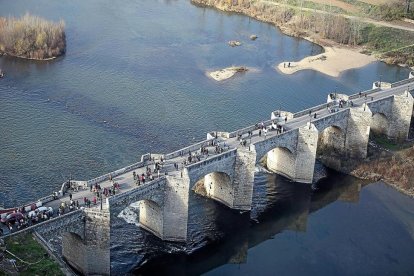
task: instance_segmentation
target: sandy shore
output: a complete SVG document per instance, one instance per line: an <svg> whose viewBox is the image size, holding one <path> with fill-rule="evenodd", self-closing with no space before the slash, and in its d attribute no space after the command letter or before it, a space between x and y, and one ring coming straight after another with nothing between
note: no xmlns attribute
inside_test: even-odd
<svg viewBox="0 0 414 276"><path fill-rule="evenodd" d="M234 66L226 68L216 71L206 73L212 78L217 81L222 81L228 79L232 77L237 73L240 72L240 68L243 68L241 67L237 67ZM247 72L247 70L249 69L245 68Z"/></svg>
<svg viewBox="0 0 414 276"><path fill-rule="evenodd" d="M337 77L345 70L362 67L376 60L373 56L364 55L356 51L355 50L337 47L324 47L325 52L321 54L307 57L297 62L290 62L290 67L288 67L289 60L275 66L280 72L287 74L292 74L299 71L309 69L317 71L333 77Z"/></svg>

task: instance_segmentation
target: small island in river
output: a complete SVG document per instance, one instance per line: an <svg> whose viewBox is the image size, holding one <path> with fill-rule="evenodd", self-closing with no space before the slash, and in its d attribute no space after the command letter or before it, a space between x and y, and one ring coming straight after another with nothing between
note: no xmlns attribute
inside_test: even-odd
<svg viewBox="0 0 414 276"><path fill-rule="evenodd" d="M236 73L241 72L245 72L249 70L246 67L242 66L232 66L216 71L214 71L207 74L214 79L214 80L219 81L225 80L230 78L234 76Z"/></svg>
<svg viewBox="0 0 414 276"><path fill-rule="evenodd" d="M10 18L4 18L0 17L0 55L7 55L22 58L40 60L45 60L52 59L64 54L66 50L66 41L64 29L65 25L63 21L55 23L36 16L27 14L20 18L8 17Z"/></svg>

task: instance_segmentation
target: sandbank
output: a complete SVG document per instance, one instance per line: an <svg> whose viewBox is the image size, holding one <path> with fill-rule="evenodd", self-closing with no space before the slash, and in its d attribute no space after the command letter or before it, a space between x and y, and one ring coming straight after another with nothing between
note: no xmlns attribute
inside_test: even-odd
<svg viewBox="0 0 414 276"><path fill-rule="evenodd" d="M248 70L246 67L238 66L234 66L226 68L220 70L211 72L207 72L208 76L209 76L215 80L218 81L222 81L228 79L232 77L237 73L240 72L244 72Z"/></svg>
<svg viewBox="0 0 414 276"><path fill-rule="evenodd" d="M362 67L376 61L375 57L362 54L353 49L349 49L338 47L324 47L325 52L314 56L307 57L297 62L290 62L290 67L288 67L289 61L282 62L274 67L285 74L292 74L299 71L309 69L317 71L333 77L337 77L345 70Z"/></svg>

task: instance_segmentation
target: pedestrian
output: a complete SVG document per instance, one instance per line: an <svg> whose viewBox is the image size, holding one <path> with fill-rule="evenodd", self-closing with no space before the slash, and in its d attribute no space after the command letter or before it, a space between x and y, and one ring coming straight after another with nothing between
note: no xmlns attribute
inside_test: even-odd
<svg viewBox="0 0 414 276"><path fill-rule="evenodd" d="M69 193L69 199L72 200L72 195L73 194Z"/></svg>
<svg viewBox="0 0 414 276"><path fill-rule="evenodd" d="M318 117L317 116L317 113L314 113L314 118Z"/></svg>
<svg viewBox="0 0 414 276"><path fill-rule="evenodd" d="M289 68L291 64L291 63L289 61L288 66Z"/></svg>
<svg viewBox="0 0 414 276"><path fill-rule="evenodd" d="M259 129L259 137L261 137L261 129Z"/></svg>
<svg viewBox="0 0 414 276"><path fill-rule="evenodd" d="M287 123L287 116L285 116L285 123Z"/></svg>

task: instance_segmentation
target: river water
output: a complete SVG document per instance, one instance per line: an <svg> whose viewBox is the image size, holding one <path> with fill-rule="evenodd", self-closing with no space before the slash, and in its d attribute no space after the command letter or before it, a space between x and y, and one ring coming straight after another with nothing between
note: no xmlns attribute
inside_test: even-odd
<svg viewBox="0 0 414 276"><path fill-rule="evenodd" d="M0 67L7 73L0 83L0 205L12 206L33 200L57 190L62 182L70 176L80 180L92 178L136 161L140 155L149 152L169 152L205 138L206 132L214 130L230 131L269 118L271 111L278 109L295 111L324 102L329 92L355 93L367 89L381 76L383 81L397 81L408 77L408 70L375 62L363 68L346 71L338 78L332 78L313 71L304 71L287 77L272 69L274 65L285 60L296 60L323 51L320 47L304 40L285 36L272 26L240 15L228 14L193 6L186 0L168 1L120 0L56 1L0 0L0 16L20 16L27 12L53 20L65 19L67 35L67 54L53 61L39 62L0 57ZM122 274L135 269L145 262L135 273L176 271L191 274L251 274L259 270L266 274L289 272L297 274L323 273L364 274L408 274L414 270L414 264L407 258L414 255L414 202L382 184L373 184L362 189L359 202L335 201L341 192L361 185L357 180L333 173L314 191L307 185L289 182L277 176L260 172L256 174L253 212L244 214L229 210L217 203L194 194L190 198L189 241L187 245L164 243L120 219L114 223L114 235L122 237L111 251L112 271ZM218 84L205 76L205 72L232 65L245 65L257 69ZM229 48L227 41L236 39L243 41L243 47ZM249 41L250 34L258 34L257 41ZM196 252L188 257L182 256L181 251ZM164 263L162 268L153 263Z"/></svg>

